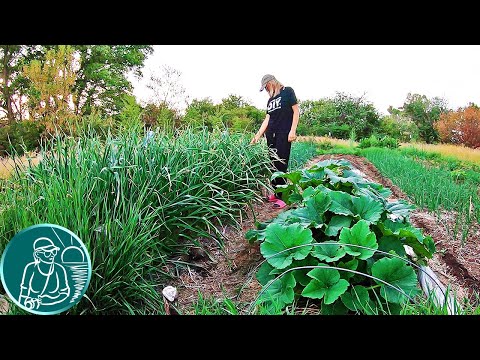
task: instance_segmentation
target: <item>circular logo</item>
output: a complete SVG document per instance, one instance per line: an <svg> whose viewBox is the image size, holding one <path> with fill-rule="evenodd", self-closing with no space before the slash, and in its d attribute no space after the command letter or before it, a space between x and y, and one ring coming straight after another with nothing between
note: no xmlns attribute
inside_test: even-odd
<svg viewBox="0 0 480 360"><path fill-rule="evenodd" d="M85 293L91 279L91 261L87 249L81 240L70 230L54 224L40 224L26 228L15 235L7 245L0 261L0 277L4 288L13 302L23 309L35 314L57 314L67 310L79 302Z"/></svg>

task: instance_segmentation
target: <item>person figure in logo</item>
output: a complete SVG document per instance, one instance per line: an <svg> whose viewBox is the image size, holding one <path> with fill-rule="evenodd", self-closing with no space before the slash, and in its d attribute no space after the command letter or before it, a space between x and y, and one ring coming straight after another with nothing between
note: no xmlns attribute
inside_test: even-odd
<svg viewBox="0 0 480 360"><path fill-rule="evenodd" d="M70 289L65 268L60 264L55 262L55 258L60 248L54 245L51 239L44 237L40 237L35 240L33 246L34 251L33 253L34 261L26 265L24 271L20 291L19 302L29 309L37 309L42 305L52 305L60 303L70 296Z"/></svg>

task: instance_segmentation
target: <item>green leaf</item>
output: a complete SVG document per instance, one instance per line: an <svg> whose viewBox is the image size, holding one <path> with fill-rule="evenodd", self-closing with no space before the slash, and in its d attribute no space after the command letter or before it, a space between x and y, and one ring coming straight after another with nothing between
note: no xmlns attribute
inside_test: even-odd
<svg viewBox="0 0 480 360"><path fill-rule="evenodd" d="M330 191L329 196L332 201L329 210L334 213L340 215L352 216L354 215L353 211L353 207L352 196L347 193L339 191Z"/></svg>
<svg viewBox="0 0 480 360"><path fill-rule="evenodd" d="M330 180L330 183L333 185L339 183L339 182L345 184L354 184L362 180L359 177L355 176L347 176L340 175L340 176L336 174L331 170L327 168L326 170L325 168L325 172Z"/></svg>
<svg viewBox="0 0 480 360"><path fill-rule="evenodd" d="M301 172L297 170L298 171L293 171L286 173L279 171L274 172L271 177L271 180L273 180L279 177L282 178L288 179L294 184L298 184L302 176L302 174Z"/></svg>
<svg viewBox="0 0 480 360"><path fill-rule="evenodd" d="M368 222L373 224L377 223L381 216L384 210L383 206L379 201L375 201L371 198L367 196L363 196L357 197L352 197L352 200L354 208L354 214L358 216Z"/></svg>
<svg viewBox="0 0 480 360"><path fill-rule="evenodd" d="M327 159L319 162L315 164L310 168L311 170L315 169L332 168L351 168L351 163L346 160L340 159L342 160L332 159Z"/></svg>
<svg viewBox="0 0 480 360"><path fill-rule="evenodd" d="M293 259L300 260L305 258L310 252L313 246L305 246L287 251L277 255L273 256L281 251L297 246L312 243L313 239L311 230L302 228L300 224L295 224L287 226L283 226L279 224L273 223L266 228L265 240L260 246L260 250L262 254L267 260L269 264L276 268L281 269L290 265Z"/></svg>
<svg viewBox="0 0 480 360"><path fill-rule="evenodd" d="M284 269L273 269L270 273L270 275L278 275L290 269L298 267L309 266L313 266L318 265L318 260L308 255L305 259L299 260L294 260L289 266ZM312 268L308 268L304 269L293 270L292 272L297 282L301 284L302 286L306 286L310 281L312 279L308 277L307 274Z"/></svg>
<svg viewBox="0 0 480 360"><path fill-rule="evenodd" d="M268 281L272 280L275 276L271 273L274 268L269 264L265 261L258 269L256 275L256 277L260 284L263 286L268 283Z"/></svg>
<svg viewBox="0 0 480 360"><path fill-rule="evenodd" d="M376 252L372 249L377 249L378 245L375 234L370 231L368 222L364 220L359 220L351 229L345 228L342 229L339 238L339 242L345 244L349 244L362 246L367 247L373 250L357 247L345 246L346 253L350 255L355 256L362 260L365 260L371 257Z"/></svg>
<svg viewBox="0 0 480 360"><path fill-rule="evenodd" d="M379 223L378 226L384 235L396 235L403 240L405 244L411 246L417 256L422 257L432 258L435 251L435 247L432 239L428 236L424 236L421 230L410 225L399 222L394 222L390 220L386 220L382 223Z"/></svg>
<svg viewBox="0 0 480 360"><path fill-rule="evenodd" d="M324 214L330 206L331 201L328 195L324 193L319 193L312 197L305 203L306 206L301 208L295 209L292 213L292 215L300 219L300 223L305 227L310 227L321 228L324 224Z"/></svg>
<svg viewBox="0 0 480 360"><path fill-rule="evenodd" d="M300 180L299 179L299 183L302 188L306 188L313 185L315 187L323 183L325 178L325 171L322 169L313 169L305 170L305 168L302 172L302 176Z"/></svg>
<svg viewBox="0 0 480 360"><path fill-rule="evenodd" d="M354 258L354 259L351 260L347 262L340 262L336 265L338 267L351 270L357 270L358 264L358 260ZM348 280L353 277L356 273L345 271L339 271L340 273L341 278Z"/></svg>
<svg viewBox="0 0 480 360"><path fill-rule="evenodd" d="M282 200L286 203L291 205L290 198L292 196L299 193L298 192L296 186L297 185L291 184L287 184L283 185L277 185L275 189L275 193L281 193L282 195ZM295 199L295 196L292 198Z"/></svg>
<svg viewBox="0 0 480 360"><path fill-rule="evenodd" d="M312 255L322 261L331 262L337 261L344 256L346 253L345 249L336 242L325 242L318 245L313 246Z"/></svg>
<svg viewBox="0 0 480 360"><path fill-rule="evenodd" d="M384 235L397 235L399 234L399 230L404 228L409 227L409 225L402 222L395 222L389 219L377 224L377 225L380 229Z"/></svg>
<svg viewBox="0 0 480 360"><path fill-rule="evenodd" d="M348 312L348 308L340 301L336 301L332 304L325 304L325 302L322 302L321 309L321 314L324 315L346 315Z"/></svg>
<svg viewBox="0 0 480 360"><path fill-rule="evenodd" d="M402 289L407 294L412 297L416 295L419 291L417 287L417 277L414 270L403 261L397 258L382 258L374 263L372 267L372 275L381 279L388 283ZM377 280L374 280L381 285L380 294L387 301L399 304L409 300L401 292L389 286L383 284Z"/></svg>
<svg viewBox="0 0 480 360"><path fill-rule="evenodd" d="M296 209L290 209L280 212L272 221L272 223L274 223L287 226L292 224L299 223L300 221L297 217L293 216L292 212Z"/></svg>
<svg viewBox="0 0 480 360"><path fill-rule="evenodd" d="M368 195L370 194L374 196L374 198L380 197L384 199L387 199L390 195L391 197L392 193L390 189L386 188L382 185L377 183L367 181L364 183L360 183L356 184L356 189L361 193Z"/></svg>
<svg viewBox="0 0 480 360"><path fill-rule="evenodd" d="M300 203L304 200L303 196L301 194L294 192L288 198L288 202L289 204Z"/></svg>
<svg viewBox="0 0 480 360"><path fill-rule="evenodd" d="M434 242L432 238L432 237L427 235L427 236L424 237L423 242L429 252L433 255L436 251L435 243Z"/></svg>
<svg viewBox="0 0 480 360"><path fill-rule="evenodd" d="M334 269L318 268L310 271L306 274L312 278L311 282L306 286L302 292L303 296L316 299L324 299L324 304L331 304L337 300L347 289L349 285L348 281L341 279L338 271Z"/></svg>
<svg viewBox="0 0 480 360"><path fill-rule="evenodd" d="M341 299L343 303L349 310L359 312L366 314L373 314L373 310L376 308L369 296L368 291L365 287L360 285L357 285L352 288L350 292L347 292L341 295Z"/></svg>
<svg viewBox="0 0 480 360"><path fill-rule="evenodd" d="M410 215L411 211L415 209L415 206L412 205L401 199L399 200L386 203L385 210L388 212L393 215L394 218L407 219Z"/></svg>
<svg viewBox="0 0 480 360"><path fill-rule="evenodd" d="M281 308L288 304L292 303L294 299L294 292L293 288L297 285L294 277L291 272L286 274L280 278L275 279L263 294L261 295L259 300L262 302L273 302Z"/></svg>
<svg viewBox="0 0 480 360"><path fill-rule="evenodd" d="M251 244L256 240L260 240L261 237L265 237L260 233L264 233L264 231L254 229L250 229L245 233L245 237L247 241Z"/></svg>
<svg viewBox="0 0 480 360"><path fill-rule="evenodd" d="M303 197L304 201L306 201L310 198L316 194L317 190L311 186L308 186L303 192Z"/></svg>
<svg viewBox="0 0 480 360"><path fill-rule="evenodd" d="M399 238L399 237L394 235L391 235L387 236L382 236L378 241L379 247L378 249L387 253L391 251L392 250L398 255L404 257L406 257L406 253L403 244Z"/></svg>
<svg viewBox="0 0 480 360"><path fill-rule="evenodd" d="M338 232L344 227L349 227L351 223L352 219L352 217L348 216L338 215L334 215L331 219L324 233L328 236L337 236Z"/></svg>

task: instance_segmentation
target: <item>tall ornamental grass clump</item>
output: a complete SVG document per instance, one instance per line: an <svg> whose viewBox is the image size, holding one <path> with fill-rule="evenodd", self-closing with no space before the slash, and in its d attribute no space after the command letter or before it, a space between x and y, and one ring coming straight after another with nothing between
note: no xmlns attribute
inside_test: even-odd
<svg viewBox="0 0 480 360"><path fill-rule="evenodd" d="M162 313L163 303L161 291L171 273L169 265L178 265L172 255L187 252L190 246L196 245L198 237L216 233L217 226L235 222L236 215L245 209L247 204L259 196L261 187L265 187L270 173L267 147L249 145L249 138L229 133L187 130L174 136L157 134L153 137L139 135L134 132L126 133L117 138L108 135L105 141L97 137L74 139L57 139L54 144L42 150L42 161L36 166L17 170L2 186L0 214L0 254L15 233L33 224L52 223L66 227L76 233L85 244L91 256L93 270L91 282L84 298L68 312L75 314L93 313L114 314Z"/></svg>

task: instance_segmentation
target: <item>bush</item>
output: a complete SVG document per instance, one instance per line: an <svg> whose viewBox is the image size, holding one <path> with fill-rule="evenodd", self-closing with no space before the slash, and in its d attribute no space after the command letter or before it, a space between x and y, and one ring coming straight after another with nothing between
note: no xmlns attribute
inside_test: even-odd
<svg viewBox="0 0 480 360"><path fill-rule="evenodd" d="M15 152L18 155L23 155L25 151L30 151L35 149L39 146L41 135L45 129L45 126L40 124L37 122L29 120L25 120L20 122L15 122L0 128L0 156L5 156Z"/></svg>
<svg viewBox="0 0 480 360"><path fill-rule="evenodd" d="M396 148L400 147L397 139L387 136L380 138L374 135L372 135L368 138L363 138L359 143L358 147L360 148L377 147Z"/></svg>
<svg viewBox="0 0 480 360"><path fill-rule="evenodd" d="M415 141L419 139L419 132L418 127L409 117L398 114L390 114L392 115L385 116L381 118L379 133L385 136L389 136L397 139L402 142L408 142Z"/></svg>
<svg viewBox="0 0 480 360"><path fill-rule="evenodd" d="M312 101L308 100L299 103L300 113L299 125L297 129L300 135L312 135L319 136L328 135L336 138L347 139L352 131L359 137L367 137L372 133L372 129L377 129L380 122L378 113L374 106L361 97L359 98L343 93L338 93L332 98L321 99L317 101Z"/></svg>

